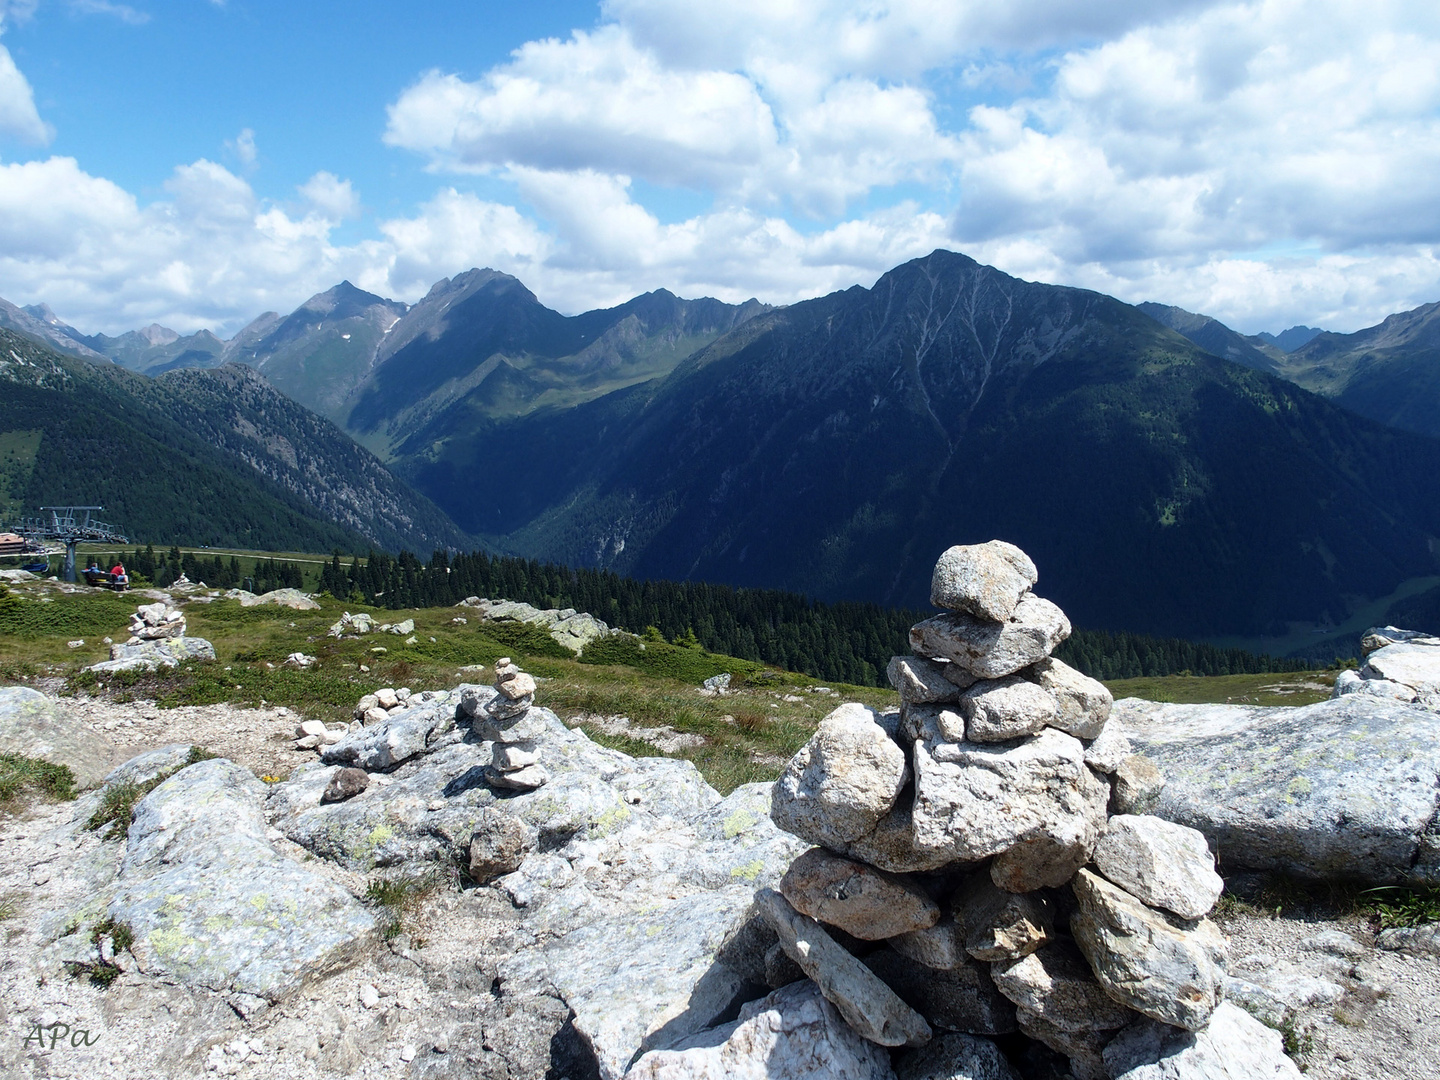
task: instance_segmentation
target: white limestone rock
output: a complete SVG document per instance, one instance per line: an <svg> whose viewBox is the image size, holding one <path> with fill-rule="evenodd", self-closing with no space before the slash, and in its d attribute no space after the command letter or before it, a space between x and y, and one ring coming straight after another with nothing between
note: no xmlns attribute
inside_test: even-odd
<svg viewBox="0 0 1440 1080"><path fill-rule="evenodd" d="M982 544L954 546L945 551L938 560L932 576L931 601L936 607L967 612L982 619L1001 622L1010 618L1021 598L1038 581L1038 573L1033 562L1019 547L999 540L993 540Z"/></svg>
<svg viewBox="0 0 1440 1080"><path fill-rule="evenodd" d="M1079 906L1071 920L1071 932L1101 985L1117 1001L1158 1021L1193 1031L1204 1027L1220 1000L1223 972L1215 959L1223 950L1223 939L1209 922L1187 925L1146 906L1120 888L1087 870L1080 870L1072 885Z"/></svg>
<svg viewBox="0 0 1440 1080"><path fill-rule="evenodd" d="M837 849L872 832L895 803L909 776L904 751L886 732L874 710L851 702L838 708L822 720L814 736L799 750L774 788L771 814L777 826L813 843Z"/></svg>
<svg viewBox="0 0 1440 1080"><path fill-rule="evenodd" d="M860 863L834 855L822 848L812 848L793 862L779 884L779 891L796 910L862 940L882 940L934 925L940 918L940 908L925 892L909 882Z"/></svg>
<svg viewBox="0 0 1440 1080"><path fill-rule="evenodd" d="M1187 919L1200 919L1210 912L1224 888L1223 880L1214 868L1214 859L1202 833L1149 815L1118 815L1111 818L1095 849L1091 860L1102 875L1148 905L1163 908Z"/></svg>

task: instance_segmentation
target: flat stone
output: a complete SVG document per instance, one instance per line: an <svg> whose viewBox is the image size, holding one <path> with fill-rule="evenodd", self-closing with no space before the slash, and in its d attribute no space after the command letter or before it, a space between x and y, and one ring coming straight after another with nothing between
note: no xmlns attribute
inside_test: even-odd
<svg viewBox="0 0 1440 1080"><path fill-rule="evenodd" d="M369 775L362 769L345 767L336 770L321 798L322 803L339 802L359 794L366 790L369 784Z"/></svg>
<svg viewBox="0 0 1440 1080"><path fill-rule="evenodd" d="M506 743L495 742L492 747L492 765L499 771L505 772L514 771L536 764L539 759L539 750L533 741Z"/></svg>
<svg viewBox="0 0 1440 1080"><path fill-rule="evenodd" d="M138 644L115 644L111 646L111 659L91 665L83 670L101 672L140 670L156 670L162 667L174 667L187 660L212 660L216 659L213 645L208 640L195 637L178 636L163 640L142 642Z"/></svg>
<svg viewBox="0 0 1440 1080"><path fill-rule="evenodd" d="M512 699L502 694L498 693L483 706L483 715L491 721L500 723L519 720L533 704L533 694L516 699Z"/></svg>
<svg viewBox="0 0 1440 1080"><path fill-rule="evenodd" d="M938 1037L925 1047L908 1052L901 1057L896 1068L897 1080L1021 1080L994 1043L987 1039L962 1033L950 1033Z"/></svg>
<svg viewBox="0 0 1440 1080"><path fill-rule="evenodd" d="M1029 735L1052 723L1057 717L1057 705L1054 697L1041 687L1018 676L1011 676L996 680L985 680L977 683L960 695L959 710L965 719L964 737L972 742L1001 742Z"/></svg>
<svg viewBox="0 0 1440 1080"><path fill-rule="evenodd" d="M1360 672L1362 678L1384 680L1409 687L1414 691L1417 702L1431 709L1440 708L1440 646L1413 639L1387 645L1369 654Z"/></svg>
<svg viewBox="0 0 1440 1080"><path fill-rule="evenodd" d="M1081 870L1072 884L1079 906L1071 920L1071 930L1099 982L1116 1001L1164 1023L1194 1031L1204 1027L1220 1000L1223 974L1215 959L1216 940L1224 941L1209 923L1192 924L1193 930L1146 906L1120 888L1087 870Z"/></svg>
<svg viewBox="0 0 1440 1080"><path fill-rule="evenodd" d="M785 951L819 987L822 993L837 1009L851 1027L865 1039L882 1046L921 1046L931 1039L931 1029L924 1019L908 1005L864 964L835 942L817 922L796 912L778 891L765 889L756 894L757 901L775 930Z"/></svg>
<svg viewBox="0 0 1440 1080"><path fill-rule="evenodd" d="M1163 908L1187 919L1199 919L1208 914L1224 889L1224 881L1214 869L1214 860L1203 833L1150 815L1119 815L1111 818L1093 853L1094 866L1103 876L1150 906Z"/></svg>
<svg viewBox="0 0 1440 1080"><path fill-rule="evenodd" d="M807 980L779 989L762 999L743 1005L738 1020L684 1039L672 1049L648 1052L625 1074L628 1080L812 1080L817 1062L823 1062L825 1076L837 1080L894 1080L887 1052L856 1035L813 983Z"/></svg>
<svg viewBox="0 0 1440 1080"><path fill-rule="evenodd" d="M1031 954L1051 940L1054 935L1054 912L1052 903L1043 895L1014 893L997 888L987 871L969 875L953 898L954 919L966 952L974 958L991 962L1012 960Z"/></svg>
<svg viewBox="0 0 1440 1080"><path fill-rule="evenodd" d="M1433 647L1440 646L1440 638L1422 631L1408 630L1387 625L1382 627L1371 627L1362 635L1361 644L1362 654L1367 656L1374 651L1396 643L1409 643L1426 644Z"/></svg>
<svg viewBox="0 0 1440 1080"><path fill-rule="evenodd" d="M1087 831L1084 835L1056 837L1043 833L1023 839L995 857L990 866L990 875L994 884L1004 890L1015 893L1028 893L1039 889L1059 887L1069 882L1077 870L1089 860L1096 837Z"/></svg>
<svg viewBox="0 0 1440 1080"><path fill-rule="evenodd" d="M503 679L497 680L496 688L500 695L510 701L516 701L528 698L533 699L537 686L535 679L530 675L522 671L518 671Z"/></svg>
<svg viewBox="0 0 1440 1080"><path fill-rule="evenodd" d="M1421 926L1404 928L1393 928L1382 931L1375 940L1379 948L1390 951L1397 951L1422 956L1440 957L1440 923L1432 923Z"/></svg>
<svg viewBox="0 0 1440 1080"><path fill-rule="evenodd" d="M486 783L493 787L511 790L526 791L536 790L549 782L550 775L542 765L533 764L516 770L503 772L493 766L487 766L484 773Z"/></svg>
<svg viewBox="0 0 1440 1080"><path fill-rule="evenodd" d="M887 670L888 681L904 701L914 703L950 703L958 700L960 691L956 684L946 678L946 669L952 666L920 657L908 656L896 656L891 658Z"/></svg>
<svg viewBox="0 0 1440 1080"><path fill-rule="evenodd" d="M1103 1050L1104 1062L1113 1080L1301 1080L1301 1072L1284 1053L1282 1035L1227 1001L1216 1008L1207 1029L1193 1033L1162 1024L1142 1021L1122 1030Z"/></svg>
<svg viewBox="0 0 1440 1080"><path fill-rule="evenodd" d="M933 851L948 847L957 861L974 861L1001 853L1021 842L1043 836L1064 847L1091 847L1103 826L1109 788L1084 765L1082 745L1076 738L1049 728L1016 744L950 743L930 724L911 748L916 774L913 828L916 845Z"/></svg>
<svg viewBox="0 0 1440 1080"><path fill-rule="evenodd" d="M1013 674L1040 661L1069 636L1071 627L1063 612L1051 602L1027 594L1007 622L994 622L963 613L945 613L914 625L910 633L910 644L917 655L950 660L982 678L993 679Z"/></svg>
<svg viewBox="0 0 1440 1080"><path fill-rule="evenodd" d="M1104 684L1076 670L1058 659L1049 657L1034 664L1025 674L1052 695L1057 703L1057 715L1051 725L1082 739L1095 739L1100 736L1111 713L1114 698Z"/></svg>
<svg viewBox="0 0 1440 1080"><path fill-rule="evenodd" d="M329 764L346 764L370 771L384 771L428 750L437 735L453 726L453 705L443 706L437 704L404 709L388 715L383 721L357 730L322 751L322 760Z"/></svg>
<svg viewBox="0 0 1440 1080"><path fill-rule="evenodd" d="M468 866L471 877L476 883L484 883L519 869L528 854L534 849L536 842L535 832L519 818L493 807L481 807L478 812L470 842Z"/></svg>
<svg viewBox="0 0 1440 1080"><path fill-rule="evenodd" d="M864 965L888 986L933 1028L982 1035L1004 1034L1015 1030L1014 1008L996 989L984 964L971 960L956 967L943 970L929 969L886 947L864 957Z"/></svg>
<svg viewBox="0 0 1440 1080"><path fill-rule="evenodd" d="M1134 753L1122 758L1111 775L1112 790L1111 809L1116 814L1143 814L1153 812L1160 804L1160 799L1166 780L1156 763L1143 754Z"/></svg>
<svg viewBox="0 0 1440 1080"><path fill-rule="evenodd" d="M780 882L779 890L798 912L839 928L861 940L881 940L934 925L940 918L940 909L928 895L908 882L865 865L832 854L821 848L813 848L796 859Z"/></svg>
<svg viewBox="0 0 1440 1080"><path fill-rule="evenodd" d="M1073 941L1060 937L1037 951L1019 959L997 963L991 969L991 976L1000 992L1019 1008L1067 1032L1118 1029L1135 1020L1136 1014L1112 998L1095 978L1087 961Z"/></svg>
<svg viewBox="0 0 1440 1080"><path fill-rule="evenodd" d="M861 705L843 705L822 720L815 734L792 759L772 795L772 818L780 828L821 846L836 848L871 833L893 806L909 775L904 752L877 720L875 712Z"/></svg>
<svg viewBox="0 0 1440 1080"><path fill-rule="evenodd" d="M1127 699L1115 707L1133 743L1161 768L1168 779L1151 813L1201 831L1229 870L1277 871L1312 880L1346 878L1375 885L1414 881L1440 881L1440 839L1431 824L1440 812L1440 713L1364 695L1354 694L1298 708L1225 705L1163 705Z"/></svg>
<svg viewBox="0 0 1440 1080"><path fill-rule="evenodd" d="M965 965L969 959L964 946L964 935L961 927L951 916L944 916L932 926L919 929L892 937L888 942L891 948L902 956L935 970L950 970Z"/></svg>
<svg viewBox="0 0 1440 1080"><path fill-rule="evenodd" d="M1038 573L1032 560L1019 548L1003 541L994 540L982 544L954 546L945 551L938 560L932 576L931 601L936 607L967 612L980 618L999 622L1010 618L1021 598L1038 581Z"/></svg>

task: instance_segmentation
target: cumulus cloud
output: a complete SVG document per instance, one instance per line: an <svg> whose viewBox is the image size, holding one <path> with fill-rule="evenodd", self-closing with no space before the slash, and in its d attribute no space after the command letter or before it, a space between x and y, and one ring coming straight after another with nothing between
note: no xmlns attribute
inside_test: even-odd
<svg viewBox="0 0 1440 1080"><path fill-rule="evenodd" d="M8 136L30 144L47 144L53 137L53 129L41 119L35 104L33 91L28 81L15 64L9 50L0 44L0 136ZM0 11L0 20L4 13Z"/></svg>
<svg viewBox="0 0 1440 1080"><path fill-rule="evenodd" d="M343 180L328 171L319 171L297 189L307 204L327 220L340 221L358 216L361 208L359 197L349 180Z"/></svg>

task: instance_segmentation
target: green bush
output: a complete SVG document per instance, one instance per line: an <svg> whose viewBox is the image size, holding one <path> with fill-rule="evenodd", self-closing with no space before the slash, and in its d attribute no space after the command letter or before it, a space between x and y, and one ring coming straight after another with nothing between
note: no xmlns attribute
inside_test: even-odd
<svg viewBox="0 0 1440 1080"><path fill-rule="evenodd" d="M629 634L611 634L593 641L586 646L579 661L586 664L627 666L647 674L697 684L713 676L724 673L747 676L764 671L763 665L733 657L708 653L694 647L672 645L661 642L642 642Z"/></svg>

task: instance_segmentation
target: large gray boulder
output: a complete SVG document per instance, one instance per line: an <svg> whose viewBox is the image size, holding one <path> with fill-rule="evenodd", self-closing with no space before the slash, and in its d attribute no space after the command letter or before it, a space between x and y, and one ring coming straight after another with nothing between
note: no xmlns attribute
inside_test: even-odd
<svg viewBox="0 0 1440 1080"><path fill-rule="evenodd" d="M350 964L372 943L376 928L374 917L344 889L279 854L267 840L263 810L264 785L245 769L221 758L186 767L156 787L136 806L128 832L126 851L108 909L109 918L134 932L133 954L144 973L269 1001L276 1001L312 979Z"/></svg>
<svg viewBox="0 0 1440 1080"><path fill-rule="evenodd" d="M24 686L0 687L0 743L8 752L69 767L75 778L77 788L82 790L99 784L117 762L117 749L106 738L91 730L59 704L38 691Z"/></svg>
<svg viewBox="0 0 1440 1080"><path fill-rule="evenodd" d="M1037 581L1038 573L1032 560L1018 546L994 539L984 544L952 546L941 555L932 574L931 601L936 607L964 611L983 619L1002 622L1010 618L1021 598Z"/></svg>
<svg viewBox="0 0 1440 1080"><path fill-rule="evenodd" d="M952 743L944 739L935 724L928 722L912 748L916 776L913 827L916 845L929 849L949 849L954 860L974 861L1001 853L1024 841L1043 838L1065 848L1089 852L1103 827L1109 787L1084 764L1084 748L1078 739L1050 728L1015 744Z"/></svg>
<svg viewBox="0 0 1440 1080"><path fill-rule="evenodd" d="M187 660L215 660L216 656L212 643L203 638L180 636L162 640L144 641L134 645L117 643L111 647L111 659L91 665L83 670L99 672L142 670L152 671L164 667L174 667Z"/></svg>
<svg viewBox="0 0 1440 1080"><path fill-rule="evenodd" d="M812 1080L818 1064L823 1063L824 1075L832 1080L894 1080L888 1055L883 1049L857 1036L811 980L803 980L782 988L760 1000L743 1005L738 1020L688 1038L672 1049L647 1053L626 1074L628 1080Z"/></svg>
<svg viewBox="0 0 1440 1080"><path fill-rule="evenodd" d="M779 827L816 844L837 849L872 832L895 803L909 776L903 749L888 735L875 710L849 702L825 717L810 740L794 755L781 779L775 785L772 800L772 817Z"/></svg>
<svg viewBox="0 0 1440 1080"><path fill-rule="evenodd" d="M1440 715L1425 709L1364 695L1350 695L1298 708L1231 705L1174 705L1124 699L1114 709L1135 747L1158 766L1167 780L1149 813L1200 830L1228 870L1279 871L1310 879L1347 878L1380 885L1408 880L1440 881Z"/></svg>
<svg viewBox="0 0 1440 1080"><path fill-rule="evenodd" d="M1417 703L1432 709L1440 709L1440 645L1430 643L1434 639L1415 639L1391 644L1370 653L1360 673L1362 678L1384 680L1407 687L1411 690Z"/></svg>
<svg viewBox="0 0 1440 1080"><path fill-rule="evenodd" d="M1143 1021L1122 1030L1103 1050L1104 1062L1113 1080L1300 1080L1301 1072L1284 1053L1281 1033L1266 1026L1235 1005L1225 1002L1216 1009L1206 1029L1193 1033L1162 1024Z"/></svg>
<svg viewBox="0 0 1440 1080"><path fill-rule="evenodd" d="M456 709L454 701L443 699L437 702L423 702L409 708L395 711L380 723L357 729L340 741L321 749L321 760L328 764L340 764L372 771L385 771L425 751L454 726Z"/></svg>

